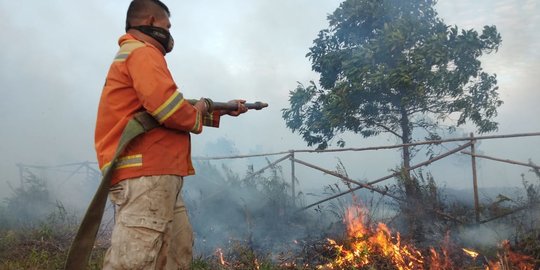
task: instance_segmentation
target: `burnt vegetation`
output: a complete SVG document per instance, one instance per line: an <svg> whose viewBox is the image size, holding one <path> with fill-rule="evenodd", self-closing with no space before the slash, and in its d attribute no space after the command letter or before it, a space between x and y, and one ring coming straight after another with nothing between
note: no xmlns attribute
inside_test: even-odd
<svg viewBox="0 0 540 270"><path fill-rule="evenodd" d="M187 181L184 194L196 240L193 270L261 269L364 269L538 269L540 262L540 171L534 168L532 177L521 176L522 188L503 192L483 199L476 209L472 203L452 198L455 194L439 186L430 171L410 170L416 149L409 145L420 139L434 140L466 123L472 123L480 133L496 131L499 126L494 120L502 103L499 97L496 75L483 71L479 57L498 51L502 39L495 26L485 26L480 32L447 25L438 17L433 0L346 0L328 18L330 26L319 33L307 55L314 71L320 74L319 83L300 84L290 92L290 107L281 111L287 127L300 134L309 146L325 149L333 144L344 148L343 133L349 132L364 138L387 134L403 145L401 164L393 170L396 184L378 187L384 195L364 190L301 211L311 195L294 193L280 166L274 165L260 175L251 167L241 172L206 161L197 162L198 174ZM68 209L52 193L45 178L28 172L18 187L11 187L11 194L0 203L0 269L61 269L78 224L80 214ZM93 253L89 269L100 269L109 237L105 225ZM345 181L326 186L323 195L330 196L357 188ZM334 172L348 177L347 168L339 161ZM483 217L482 223L474 216L478 214Z"/></svg>
<svg viewBox="0 0 540 270"><path fill-rule="evenodd" d="M292 201L290 186L285 181L279 166L271 167L268 172L252 177L253 169L248 168L243 177L226 167L219 167L208 162L203 162L198 165L202 173L191 181L185 196L196 237L196 255L192 269L397 269L392 257L383 251L384 246L376 242L361 252L369 259L369 263L359 264L361 257L355 259L357 264L328 267L342 255L344 249L352 249L360 241L371 241L377 233L390 243L417 250L424 260L417 262L418 269L503 269L534 269L530 268L517 268L519 263L526 263L526 267L539 264L540 258L539 242L540 228L538 203L540 199L540 174L535 169L536 177L528 180L522 175L523 189L515 189L509 194L501 194L493 200L482 200L482 215L503 217L484 225L458 224L435 214L421 219L424 237L423 241L397 234L406 227L404 205L366 192L358 193L352 197L337 199L312 210L297 212L304 204L307 195L298 194L296 205ZM46 179L30 174L19 188L13 188L11 196L5 199L0 206L0 269L61 269L65 255L78 224L78 217L69 211L49 194ZM447 193L436 185L432 176L426 172L418 172L414 177L419 177L418 182L423 197L450 213L461 213L462 217L474 220L474 210L472 204L451 202L446 198ZM486 230L497 230L502 227L508 228L509 241L491 244L462 236L463 231L480 229ZM346 219L351 205L361 205L366 214L363 225L366 229L366 234L351 236ZM107 246L107 234L103 234L96 246L89 269L99 269ZM325 188L326 195L338 193L351 187L339 182ZM396 194L405 192L399 181L387 191ZM464 246L480 254L474 258L463 253ZM335 171L346 175L346 169L340 162ZM48 206L45 211L32 211L38 205ZM389 231L379 231L381 221ZM329 243L330 238L337 244Z"/></svg>

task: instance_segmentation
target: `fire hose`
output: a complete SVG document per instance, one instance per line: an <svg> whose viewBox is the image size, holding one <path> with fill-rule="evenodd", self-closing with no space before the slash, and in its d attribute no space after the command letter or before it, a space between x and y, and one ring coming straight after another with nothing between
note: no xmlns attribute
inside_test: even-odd
<svg viewBox="0 0 540 270"><path fill-rule="evenodd" d="M109 167L105 169L99 186L82 220L76 235L70 248L64 269L69 270L75 270L86 269L97 235L102 220L110 185L110 181L119 158L128 144L138 136L160 126L156 119L147 112L144 111L136 113L123 130L117 149ZM239 110L239 104L236 102L214 102L210 99L204 97L209 113L216 110L235 111ZM268 103L258 102L253 103L244 103L244 106L248 109L260 110L268 106ZM191 105L195 104L199 100L187 100Z"/></svg>
<svg viewBox="0 0 540 270"><path fill-rule="evenodd" d="M238 103L234 102L215 102L210 99L206 98L203 98L206 103L209 112L211 112L215 110L236 111L238 110ZM259 102L256 102L252 103L244 103L244 105L249 111L249 109L260 110L266 107L268 107L268 103ZM192 106L200 100L191 99L187 100Z"/></svg>

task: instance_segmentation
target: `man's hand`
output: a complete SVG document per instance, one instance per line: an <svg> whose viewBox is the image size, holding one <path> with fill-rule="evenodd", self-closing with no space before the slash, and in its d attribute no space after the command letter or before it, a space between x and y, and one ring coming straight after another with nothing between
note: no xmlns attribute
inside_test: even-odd
<svg viewBox="0 0 540 270"><path fill-rule="evenodd" d="M223 115L227 114L235 117L248 111L247 107L244 105L246 102L246 100L232 100L227 103L237 104L238 108L236 111L231 111L223 110L221 111L221 115Z"/></svg>
<svg viewBox="0 0 540 270"><path fill-rule="evenodd" d="M208 113L208 108L209 110L207 103L204 98L202 98L194 104L194 107L200 112L204 115Z"/></svg>

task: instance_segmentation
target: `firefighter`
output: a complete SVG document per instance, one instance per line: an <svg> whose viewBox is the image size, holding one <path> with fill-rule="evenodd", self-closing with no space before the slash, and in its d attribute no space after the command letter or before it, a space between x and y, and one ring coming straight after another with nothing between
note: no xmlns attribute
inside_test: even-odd
<svg viewBox="0 0 540 270"><path fill-rule="evenodd" d="M158 0L133 0L128 7L126 22L126 32L119 40L119 50L110 67L100 100L95 133L95 146L100 167L102 171L108 167L115 153L123 129L134 114L143 110L148 112L159 122L160 126L138 137L129 144L118 160L112 177L109 198L115 206L115 222L111 239L111 245L105 256L103 269L190 269L192 258L193 234L184 203L180 193L184 177L195 173L191 159L190 133L200 134L204 126L218 127L221 115L237 116L247 111L244 100L230 101L238 104L238 110L208 112L209 104L202 99L192 106L187 102L169 72L164 56L173 49L174 41L170 34L170 12L167 6Z"/></svg>

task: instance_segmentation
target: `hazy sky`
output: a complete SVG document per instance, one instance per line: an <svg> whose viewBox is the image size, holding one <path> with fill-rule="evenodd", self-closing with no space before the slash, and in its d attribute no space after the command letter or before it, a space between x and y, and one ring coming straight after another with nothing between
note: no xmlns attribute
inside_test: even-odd
<svg viewBox="0 0 540 270"><path fill-rule="evenodd" d="M129 1L107 0L80 1L50 0L46 1L28 0L12 1L0 0L0 28L2 32L2 49L0 55L0 119L3 125L0 129L0 182L15 181L18 174L16 163L49 165L82 161L94 161L93 134L98 101L107 70L117 50L117 38L123 34L125 14ZM186 97L197 98L203 96L225 101L234 98L243 98L251 101L260 100L270 103L270 107L262 111L251 112L236 119L223 119L220 129L206 129L203 135L193 137L194 155L206 155L208 143L215 144L221 137L232 141L240 153L266 152L306 148L300 137L286 129L280 111L288 105L288 95L298 81L305 82L319 78L310 69L310 64L305 55L319 31L327 26L326 16L335 10L341 1L334 0L212 1L170 1L165 1L171 10L172 34L176 40L174 51L166 57L172 74ZM447 23L479 30L485 25L496 25L504 40L499 52L483 59L485 69L498 74L501 97L505 103L499 111L500 134L540 131L539 114L540 52L540 3L536 0L440 0L437 6L438 12ZM347 154L342 156L345 165L349 166L354 178L382 176L398 162L398 153L394 151L389 154L374 152L367 154ZM540 162L539 139L484 142L480 149L490 155L527 161L530 157ZM517 179L516 171L504 165L481 172L482 184L506 183L508 178ZM349 148L380 144L394 144L394 140L384 137L369 140L347 135ZM459 157L445 163L454 166L469 162L467 158ZM337 155L324 158L335 164ZM456 177L468 175L469 171L461 171ZM463 132L475 131L465 126ZM316 161L320 157L305 157ZM491 179L495 174L503 178ZM335 166L326 164L330 170Z"/></svg>

